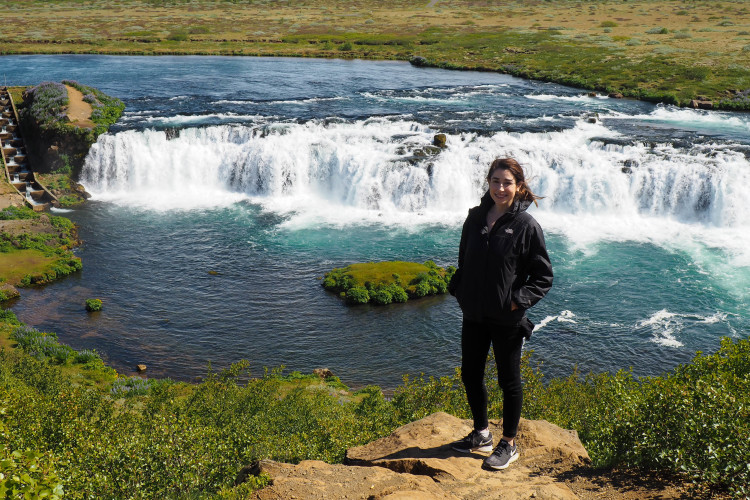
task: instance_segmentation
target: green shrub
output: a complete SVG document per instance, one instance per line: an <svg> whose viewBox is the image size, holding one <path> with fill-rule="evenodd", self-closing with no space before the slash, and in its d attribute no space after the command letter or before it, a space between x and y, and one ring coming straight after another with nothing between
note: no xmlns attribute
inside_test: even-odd
<svg viewBox="0 0 750 500"><path fill-rule="evenodd" d="M354 287L346 291L346 299L347 303L352 304L365 304L370 301L370 296L368 290L363 287Z"/></svg>
<svg viewBox="0 0 750 500"><path fill-rule="evenodd" d="M370 295L370 300L377 305L387 305L393 302L393 297L390 291L386 289L379 289Z"/></svg>
<svg viewBox="0 0 750 500"><path fill-rule="evenodd" d="M102 300L100 299L87 299L85 302L85 307L87 311L92 312L100 311L102 309L103 305Z"/></svg>
<svg viewBox="0 0 750 500"><path fill-rule="evenodd" d="M604 28L608 28L617 27L618 25L618 23L610 20L606 21L603 21L599 26Z"/></svg>
<svg viewBox="0 0 750 500"><path fill-rule="evenodd" d="M400 303L405 303L408 299L408 295L405 290L401 287L397 285L393 285L391 288L391 295L393 302Z"/></svg>
<svg viewBox="0 0 750 500"><path fill-rule="evenodd" d="M658 27L647 30L646 33L651 34L668 34L669 32L670 31L666 28L662 27Z"/></svg>
<svg viewBox="0 0 750 500"><path fill-rule="evenodd" d="M43 461L44 455L35 451L27 449L23 451L17 450L11 452L4 448L0 453L0 498L7 499L35 499L62 500L64 491L62 484L56 474ZM0 422L0 431L3 427Z"/></svg>
<svg viewBox="0 0 750 500"><path fill-rule="evenodd" d="M340 51L352 51L353 49L353 47L351 43L350 42L346 42L342 44L341 44L338 49Z"/></svg>

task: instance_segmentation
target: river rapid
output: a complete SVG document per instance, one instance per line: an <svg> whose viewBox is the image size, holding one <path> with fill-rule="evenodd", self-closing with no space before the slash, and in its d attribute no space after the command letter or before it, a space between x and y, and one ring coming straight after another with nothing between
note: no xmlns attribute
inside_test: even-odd
<svg viewBox="0 0 750 500"><path fill-rule="evenodd" d="M526 167L532 189L545 198L529 210L544 228L555 275L553 290L528 314L538 327L527 346L547 376L566 376L577 366L582 373L631 369L637 375L657 375L691 359L696 351L714 352L721 337L746 338L749 330L750 259L750 115L688 109L589 95L579 90L491 73L447 71L394 62L228 57L6 56L0 57L8 86L74 79L120 98L127 104L124 116L89 152L81 180L94 199L78 209L59 212L81 225L83 272L42 288L25 290L13 309L21 320L40 329L57 332L61 341L78 349L95 348L118 370L130 374L137 362L149 365L148 375L190 380L239 360L248 359L255 376L272 366L305 372L326 366L354 388L373 383L392 390L406 373L444 376L460 364L460 312L452 296L439 296L386 307L348 307L320 286L320 277L331 268L363 261L432 259L442 266L455 265L461 223L486 189L483 179L493 157L514 156ZM437 154L421 155L437 133L447 134L447 147ZM103 298L104 311L87 315L82 302L91 297Z"/></svg>

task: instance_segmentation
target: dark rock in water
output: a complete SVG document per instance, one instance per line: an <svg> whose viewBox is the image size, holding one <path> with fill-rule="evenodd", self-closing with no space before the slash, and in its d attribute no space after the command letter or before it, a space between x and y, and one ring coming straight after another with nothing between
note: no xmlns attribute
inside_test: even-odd
<svg viewBox="0 0 750 500"><path fill-rule="evenodd" d="M409 63L413 65L419 67L426 66L428 62L429 61L425 58L421 56L414 56L410 59Z"/></svg>
<svg viewBox="0 0 750 500"><path fill-rule="evenodd" d="M165 134L167 140L171 140L180 137L180 129L174 128L168 128L164 130Z"/></svg>
<svg viewBox="0 0 750 500"><path fill-rule="evenodd" d="M629 160L625 160L623 163L626 168L630 169L634 167L638 167L639 165L638 161L633 159L627 159Z"/></svg>
<svg viewBox="0 0 750 500"><path fill-rule="evenodd" d="M586 95L589 97L597 97L597 93L595 92L590 92Z"/></svg>
<svg viewBox="0 0 750 500"><path fill-rule="evenodd" d="M441 148L445 148L446 146L446 139L447 141L446 135L441 133L442 134L436 134L433 139L433 145L438 147Z"/></svg>
<svg viewBox="0 0 750 500"><path fill-rule="evenodd" d="M426 171L428 175L428 176L432 177L434 168L434 164L433 163L429 163L426 167Z"/></svg>
<svg viewBox="0 0 750 500"><path fill-rule="evenodd" d="M329 378L334 376L333 372L330 369L326 368L317 368L313 370L313 374L317 376L322 379L324 379Z"/></svg>
<svg viewBox="0 0 750 500"><path fill-rule="evenodd" d="M630 174L632 173L632 169L631 168L627 166L623 166L621 169L622 172L626 174Z"/></svg>
<svg viewBox="0 0 750 500"><path fill-rule="evenodd" d="M598 113L591 113L587 115L586 121L593 124L598 122L599 121L599 117Z"/></svg>
<svg viewBox="0 0 750 500"><path fill-rule="evenodd" d="M609 96L607 97L612 98L620 99L624 98L624 95L620 93L611 93L607 95Z"/></svg>

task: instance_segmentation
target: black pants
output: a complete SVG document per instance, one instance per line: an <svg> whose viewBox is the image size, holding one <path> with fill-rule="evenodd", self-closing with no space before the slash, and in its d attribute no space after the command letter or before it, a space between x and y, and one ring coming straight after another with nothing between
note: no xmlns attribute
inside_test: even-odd
<svg viewBox="0 0 750 500"><path fill-rule="evenodd" d="M520 364L523 342L523 331L518 327L506 327L464 320L462 327L462 379L467 395L468 402L473 416L475 429L485 429L488 425L487 405L488 401L488 392L484 381L485 369L490 346L492 345L497 366L499 384L503 392L503 434L511 439L516 436L522 407L523 393L520 370Z"/></svg>

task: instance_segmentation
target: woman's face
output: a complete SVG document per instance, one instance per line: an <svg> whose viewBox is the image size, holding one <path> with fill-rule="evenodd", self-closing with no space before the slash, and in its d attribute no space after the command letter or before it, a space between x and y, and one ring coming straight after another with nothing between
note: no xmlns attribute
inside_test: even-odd
<svg viewBox="0 0 750 500"><path fill-rule="evenodd" d="M491 197L501 211L507 211L512 204L516 193L517 185L515 179L510 170L504 169L496 169L491 174L489 181L489 189Z"/></svg>

